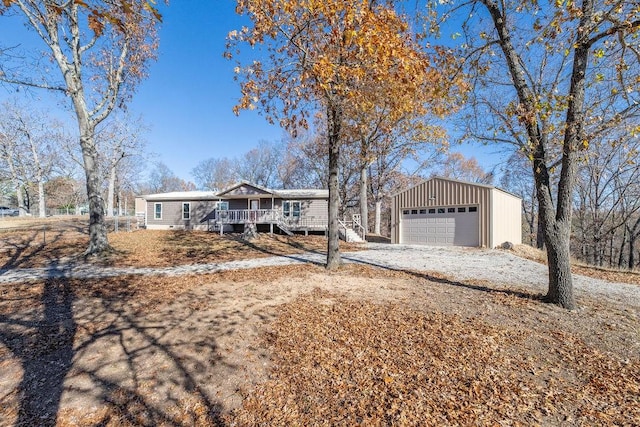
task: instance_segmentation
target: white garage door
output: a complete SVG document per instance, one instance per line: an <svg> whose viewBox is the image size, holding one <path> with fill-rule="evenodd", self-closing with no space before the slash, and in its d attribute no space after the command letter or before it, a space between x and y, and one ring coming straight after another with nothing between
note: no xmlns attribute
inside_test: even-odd
<svg viewBox="0 0 640 427"><path fill-rule="evenodd" d="M435 208L403 209L401 213L400 242L406 244L436 245L479 246L479 218L477 206L465 206L463 207L443 207Z"/></svg>

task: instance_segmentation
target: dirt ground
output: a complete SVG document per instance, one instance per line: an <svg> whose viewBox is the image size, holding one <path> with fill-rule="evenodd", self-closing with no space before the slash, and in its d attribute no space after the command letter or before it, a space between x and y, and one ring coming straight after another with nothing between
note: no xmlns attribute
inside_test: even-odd
<svg viewBox="0 0 640 427"><path fill-rule="evenodd" d="M58 425L62 426L325 425L640 425L640 322L637 304L618 305L583 297L580 310L569 312L541 301L541 296L515 284L508 289L481 280L458 281L435 272L395 271L359 265L348 265L333 273L314 265L298 265L176 277L129 276L88 280L59 279L27 284L3 284L0 294L0 426ZM55 251L32 251L29 259L35 266L52 256ZM187 250L174 251L176 263L189 258ZM302 238L283 247L314 245ZM121 262L135 252L123 244ZM11 255L2 262L18 262L22 258ZM76 253L83 242L75 240Z"/></svg>

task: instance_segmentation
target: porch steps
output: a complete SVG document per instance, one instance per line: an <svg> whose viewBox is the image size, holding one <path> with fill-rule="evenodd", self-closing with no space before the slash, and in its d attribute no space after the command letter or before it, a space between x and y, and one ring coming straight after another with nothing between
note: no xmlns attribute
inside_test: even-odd
<svg viewBox="0 0 640 427"><path fill-rule="evenodd" d="M347 242L359 243L363 243L364 241L352 228L346 227L345 228L340 230L340 234L343 239Z"/></svg>
<svg viewBox="0 0 640 427"><path fill-rule="evenodd" d="M293 233L288 227L282 220L278 220L277 225L283 232L290 236L293 236Z"/></svg>

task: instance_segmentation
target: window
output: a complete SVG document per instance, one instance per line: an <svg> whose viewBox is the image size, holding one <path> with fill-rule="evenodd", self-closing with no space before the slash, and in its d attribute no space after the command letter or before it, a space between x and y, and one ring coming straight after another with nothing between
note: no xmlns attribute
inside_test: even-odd
<svg viewBox="0 0 640 427"><path fill-rule="evenodd" d="M468 212L477 212L477 207L473 206L471 207L469 207Z"/></svg>
<svg viewBox="0 0 640 427"><path fill-rule="evenodd" d="M466 208L464 207L459 207L458 210L459 213L463 213L466 212Z"/></svg>
<svg viewBox="0 0 640 427"><path fill-rule="evenodd" d="M159 220L163 219L162 218L162 203L155 203L154 206L154 219Z"/></svg>
<svg viewBox="0 0 640 427"><path fill-rule="evenodd" d="M419 213L422 214L426 214L426 209L420 209Z"/></svg>
<svg viewBox="0 0 640 427"><path fill-rule="evenodd" d="M182 205L182 219L185 220L189 220L190 218L190 202L183 202Z"/></svg>
<svg viewBox="0 0 640 427"><path fill-rule="evenodd" d="M220 210L229 210L229 202L227 201L220 201L218 202L217 203L217 209Z"/></svg>
<svg viewBox="0 0 640 427"><path fill-rule="evenodd" d="M439 214L444 213L445 213L445 208L438 208L437 211Z"/></svg>
<svg viewBox="0 0 640 427"><path fill-rule="evenodd" d="M447 211L449 213L455 213L456 209L454 208L448 208Z"/></svg>
<svg viewBox="0 0 640 427"><path fill-rule="evenodd" d="M428 210L429 215L430 214L434 214L436 213L436 209L434 208L432 208Z"/></svg>
<svg viewBox="0 0 640 427"><path fill-rule="evenodd" d="M411 214L416 215L414 214L418 214L418 210L417 209L413 209L412 211L411 209Z"/></svg>
<svg viewBox="0 0 640 427"><path fill-rule="evenodd" d="M406 215L410 214L410 210L403 210L403 214Z"/></svg>
<svg viewBox="0 0 640 427"><path fill-rule="evenodd" d="M301 202L297 201L283 201L283 216L289 218L289 217L294 218L299 218L301 213Z"/></svg>

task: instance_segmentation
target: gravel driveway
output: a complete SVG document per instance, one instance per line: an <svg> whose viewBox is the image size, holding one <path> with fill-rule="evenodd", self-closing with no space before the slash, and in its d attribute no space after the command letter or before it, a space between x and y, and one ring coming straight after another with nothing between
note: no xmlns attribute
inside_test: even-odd
<svg viewBox="0 0 640 427"><path fill-rule="evenodd" d="M548 282L546 266L514 255L506 251L486 249L455 247L434 247L367 243L366 250L342 254L344 262L358 262L386 268L418 271L437 272L460 281L473 279L486 280L498 285L524 287L541 293L546 291ZM45 268L33 268L0 270L0 283L5 283L61 277L87 278L98 277L111 277L130 274L139 275L165 275L200 274L221 271L310 262L317 263L324 263L326 255L311 253L296 255L279 256L229 262L189 265L160 268L136 268L98 267L91 265L58 264ZM596 295L618 303L622 302L640 308L640 286L607 282L574 274L574 283L577 296L586 293L592 296Z"/></svg>

